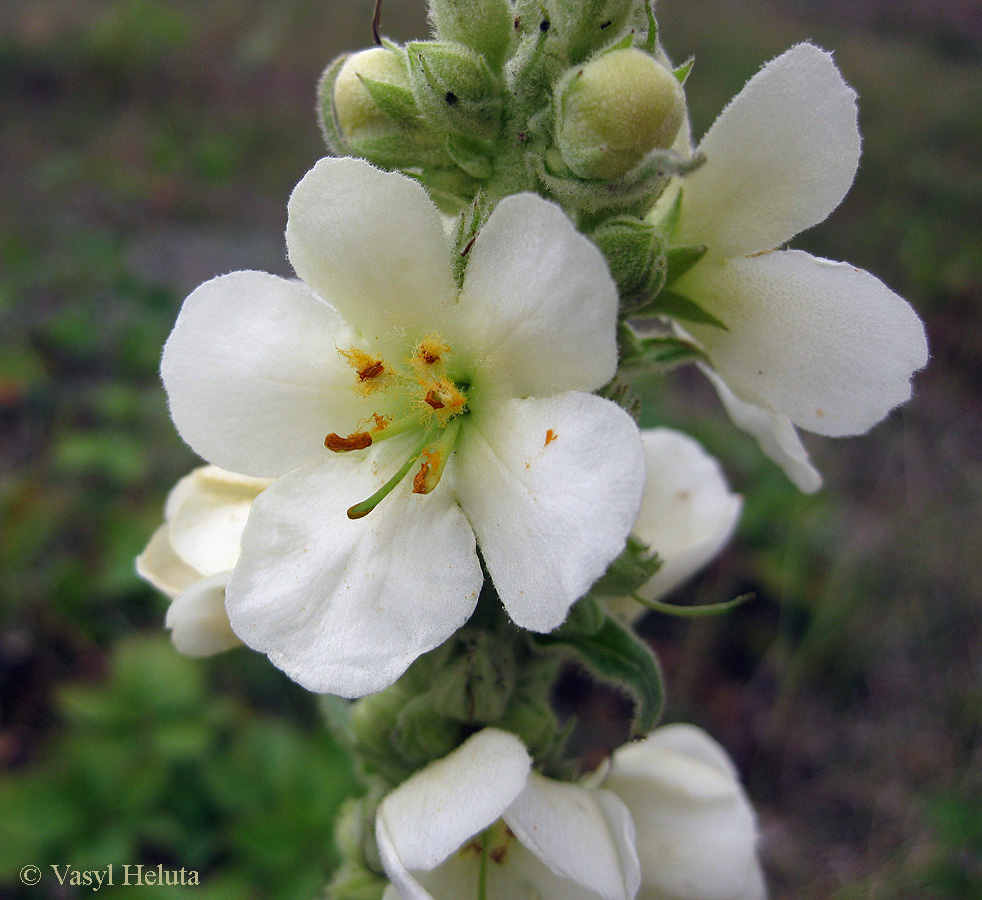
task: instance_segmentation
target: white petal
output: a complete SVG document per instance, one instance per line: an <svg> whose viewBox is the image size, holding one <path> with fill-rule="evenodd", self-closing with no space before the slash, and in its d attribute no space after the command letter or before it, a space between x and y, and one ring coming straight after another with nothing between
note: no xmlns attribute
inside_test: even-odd
<svg viewBox="0 0 982 900"><path fill-rule="evenodd" d="M227 472L215 466L207 466L196 469L179 481L168 497L165 515L169 522L171 543L179 556L201 574L207 576L232 570L238 558L241 536L253 500L270 482L266 479L259 479Z"/></svg>
<svg viewBox="0 0 982 900"><path fill-rule="evenodd" d="M377 821L380 849L387 873L392 877L390 866L397 861L399 867L409 870L430 870L439 865L467 840L498 820L525 786L530 772L531 760L522 742L512 734L487 727L471 737L445 758L432 763L412 776L387 795L379 807Z"/></svg>
<svg viewBox="0 0 982 900"><path fill-rule="evenodd" d="M136 569L138 574L156 588L173 599L183 590L201 577L201 573L192 568L177 555L171 542L169 525L165 523L155 531L144 551L136 559Z"/></svg>
<svg viewBox="0 0 982 900"><path fill-rule="evenodd" d="M411 477L406 479L367 516L352 522L345 510L372 495L398 468L412 447L396 437L375 449L300 469L281 478L256 499L242 538L242 554L227 591L227 606L234 630L247 645L267 654L272 662L309 690L353 697L378 691L395 681L415 658L446 640L472 614L483 579L471 529L456 503L446 475L434 491L424 496L411 493Z"/></svg>
<svg viewBox="0 0 982 900"><path fill-rule="evenodd" d="M713 559L729 539L735 529L742 506L742 498L730 492L720 464L705 452L699 443L685 435L669 429L652 429L642 431L647 477L641 509L632 533L658 553L663 563L657 574L638 592L647 599L656 599L673 589Z"/></svg>
<svg viewBox="0 0 982 900"><path fill-rule="evenodd" d="M577 785L550 780L532 772L526 786L504 815L505 820L520 841L556 874L590 890L606 900L632 900L638 890L640 873L630 815L622 802L609 791L591 791Z"/></svg>
<svg viewBox="0 0 982 900"><path fill-rule="evenodd" d="M854 178L860 153L855 92L844 82L829 54L809 44L800 44L781 55L758 72L722 113L698 147L706 156L706 164L686 178L677 242L709 245L711 254L721 258L776 248L804 229L824 220L841 202Z"/></svg>
<svg viewBox="0 0 982 900"><path fill-rule="evenodd" d="M626 803L635 825L642 880L639 900L762 900L767 895L756 853L756 827L754 813L723 750L702 732L689 726L671 726L657 731L645 741L625 746L614 752L612 771L605 784Z"/></svg>
<svg viewBox="0 0 982 900"><path fill-rule="evenodd" d="M477 407L463 428L458 446L459 476L456 490L460 503L475 530L487 568L506 609L518 626L545 633L562 623L570 605L583 595L622 549L637 515L644 483L644 463L638 430L632 419L612 402L588 394L570 392L552 397L514 400Z"/></svg>
<svg viewBox="0 0 982 900"><path fill-rule="evenodd" d="M456 295L449 250L440 213L419 184L404 175L380 171L360 159L321 159L302 179L289 199L287 237L290 260L300 278L338 309L365 336L383 337L418 321L423 329L441 330L444 319L451 314Z"/></svg>
<svg viewBox="0 0 982 900"><path fill-rule="evenodd" d="M822 481L820 474L811 463L807 453L794 427L788 418L765 410L737 398L720 377L709 366L699 365L714 386L730 418L738 427L752 435L758 442L763 453L780 467L795 486L805 493L813 493L821 487Z"/></svg>
<svg viewBox="0 0 982 900"><path fill-rule="evenodd" d="M495 209L471 249L459 306L471 357L485 361L474 377L489 380L510 396L548 395L565 390L591 391L605 384L615 373L617 293L603 257L595 245L577 231L560 208L530 193L506 197Z"/></svg>
<svg viewBox="0 0 982 900"><path fill-rule="evenodd" d="M182 592L172 603L167 612L165 623L172 633L172 640L179 651L190 656L204 657L233 648L241 643L231 628L225 606L225 588L231 572L227 571L199 580Z"/></svg>
<svg viewBox="0 0 982 900"><path fill-rule="evenodd" d="M372 413L354 387L355 377L351 366L340 357L338 349L354 345L353 333L333 309L299 284L258 272L237 272L202 284L187 298L164 350L161 370L173 418L182 438L202 457L229 470L256 476L274 477L325 454L324 439L329 432L350 433L358 422Z"/></svg>
<svg viewBox="0 0 982 900"><path fill-rule="evenodd" d="M703 344L716 371L740 399L789 418L800 427L828 436L862 434L911 396L910 376L927 362L927 347L923 326L911 306L872 275L850 265L816 258L800 251L779 251L754 257L735 259L721 265L700 263L680 282L679 289L717 315L729 330L708 326L689 326L689 330Z"/></svg>

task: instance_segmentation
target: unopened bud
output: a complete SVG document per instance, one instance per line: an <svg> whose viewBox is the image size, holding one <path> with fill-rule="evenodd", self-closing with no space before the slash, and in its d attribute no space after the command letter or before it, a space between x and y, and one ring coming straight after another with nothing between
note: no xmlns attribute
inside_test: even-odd
<svg viewBox="0 0 982 900"><path fill-rule="evenodd" d="M685 118L685 100L682 88L674 74L637 47L612 51L570 71L557 86L556 97L558 113L556 142L565 163L579 177L590 179L616 179L626 174L652 151L671 147Z"/></svg>
<svg viewBox="0 0 982 900"><path fill-rule="evenodd" d="M388 129L401 118L413 115L414 103L404 60L396 53L385 47L378 47L351 54L342 65L333 84L333 105L337 123L345 139L350 142L377 137L379 132Z"/></svg>

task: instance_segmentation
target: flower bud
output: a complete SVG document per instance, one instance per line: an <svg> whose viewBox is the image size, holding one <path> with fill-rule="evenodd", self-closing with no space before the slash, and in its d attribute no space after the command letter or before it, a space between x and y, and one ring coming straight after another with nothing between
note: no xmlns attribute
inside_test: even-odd
<svg viewBox="0 0 982 900"><path fill-rule="evenodd" d="M501 90L496 77L482 56L464 45L447 42L415 42L407 45L410 79L414 96L421 112L435 130L449 132L483 140L496 140L500 131L502 108Z"/></svg>
<svg viewBox="0 0 982 900"><path fill-rule="evenodd" d="M465 4L455 0L429 0L430 15L439 39L462 43L484 56L491 66L500 68L513 37L514 31L513 23L514 13L508 0L471 0Z"/></svg>
<svg viewBox="0 0 982 900"><path fill-rule="evenodd" d="M556 142L565 163L579 177L591 179L616 179L626 174L653 150L670 148L686 116L683 90L675 75L637 47L612 51L570 71L556 87L556 104L558 109Z"/></svg>
<svg viewBox="0 0 982 900"><path fill-rule="evenodd" d="M333 108L337 123L344 138L350 142L379 136L379 132L387 130L400 118L413 115L414 105L405 63L397 54L384 46L353 53L342 64L333 85Z"/></svg>

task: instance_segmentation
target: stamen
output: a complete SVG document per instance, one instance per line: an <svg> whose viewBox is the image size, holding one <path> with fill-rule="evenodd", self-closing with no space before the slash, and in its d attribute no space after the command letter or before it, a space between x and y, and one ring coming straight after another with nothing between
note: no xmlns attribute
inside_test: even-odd
<svg viewBox="0 0 982 900"><path fill-rule="evenodd" d="M450 346L442 341L438 334L430 334L419 341L414 350L412 355L408 361L411 367L420 373L429 367L433 367L441 363L444 358L452 353Z"/></svg>
<svg viewBox="0 0 982 900"><path fill-rule="evenodd" d="M347 515L349 519L359 519L369 514L396 486L408 473L423 452L433 433L428 431L422 441L396 473L386 483L367 499L347 509Z"/></svg>
<svg viewBox="0 0 982 900"><path fill-rule="evenodd" d="M458 419L444 431L439 440L435 445L422 451L424 458L419 470L414 478L413 485L413 493L420 494L428 494L436 487L440 480L459 432L461 423Z"/></svg>
<svg viewBox="0 0 982 900"><path fill-rule="evenodd" d="M327 435L324 442L327 449L337 453L355 451L364 449L372 445L373 439L369 433L365 432L356 432L345 437L342 437L335 433L331 433Z"/></svg>

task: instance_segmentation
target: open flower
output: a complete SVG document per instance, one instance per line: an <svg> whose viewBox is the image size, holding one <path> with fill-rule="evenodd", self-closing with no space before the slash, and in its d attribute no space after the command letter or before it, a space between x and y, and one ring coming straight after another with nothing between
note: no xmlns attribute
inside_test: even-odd
<svg viewBox="0 0 982 900"><path fill-rule="evenodd" d="M382 900L461 900L466 897L499 900L532 897L548 900L629 900L635 896L641 881L631 819L623 802L611 792L551 780L531 771L531 760L521 740L506 732L489 728L475 734L452 753L415 774L388 795L377 810L376 833L383 866L392 883Z"/></svg>
<svg viewBox="0 0 982 900"><path fill-rule="evenodd" d="M383 900L458 900L477 897L495 900L534 897L544 900L712 900L764 900L766 890L757 856L755 816L732 764L721 747L701 730L685 724L661 727L643 741L621 747L613 755L610 772L600 788L550 780L534 772L526 749L515 736L489 727L475 735L449 755L412 776L383 799L376 819L376 835L383 866L392 883Z"/></svg>
<svg viewBox="0 0 982 900"><path fill-rule="evenodd" d="M241 644L230 626L225 607L225 588L239 554L241 535L252 503L270 481L231 473L214 466L204 466L196 469L179 481L169 494L165 505L164 520L136 561L137 573L172 599L165 621L178 650L192 656L208 656Z"/></svg>
<svg viewBox="0 0 982 900"><path fill-rule="evenodd" d="M459 292L440 214L418 183L352 159L324 159L302 179L290 199L287 246L300 283L257 272L238 272L207 282L188 297L165 348L161 370L176 426L190 446L215 465L276 481L256 499L242 538L242 553L227 589L227 611L236 634L309 689L356 697L392 683L418 655L444 642L472 613L484 578L474 541L508 613L519 626L543 632L553 629L623 547L640 505L644 472L638 429L618 405L589 393L610 380L616 369L616 290L600 254L556 206L529 194L503 199L468 249L466 276Z"/></svg>
<svg viewBox="0 0 982 900"><path fill-rule="evenodd" d="M765 66L726 108L698 146L707 163L685 179L674 244L707 246L706 255L672 287L718 319L725 327L685 322L685 330L702 346L719 378L725 405L738 423L759 438L766 453L780 463L802 490L816 490L820 482L791 424L828 437L862 434L911 395L910 377L928 361L923 326L910 306L875 277L848 264L819 259L801 251L776 249L801 231L824 220L841 201L854 179L860 152L855 93L846 85L828 53L801 43ZM656 217L667 207L667 200L656 208Z"/></svg>
<svg viewBox="0 0 982 900"><path fill-rule="evenodd" d="M705 451L697 441L679 432L665 428L641 430L647 474L641 508L631 533L659 555L661 565L652 578L638 590L637 595L647 600L657 600L684 582L706 565L721 551L732 535L742 510L742 497L730 491L719 463ZM627 619L637 618L646 608L631 598L607 598L607 606Z"/></svg>

